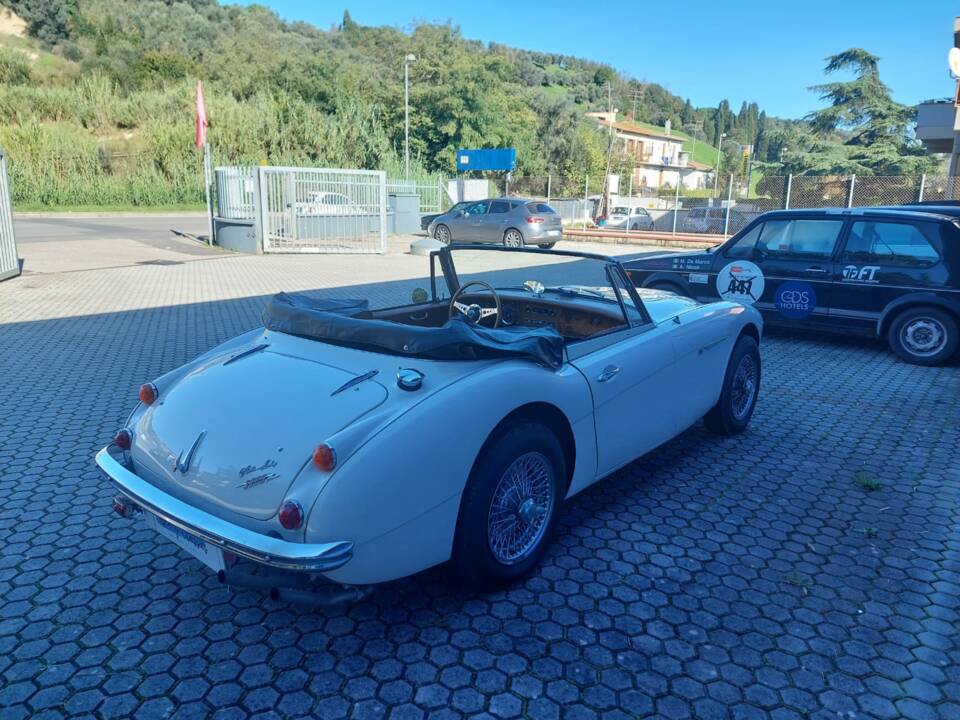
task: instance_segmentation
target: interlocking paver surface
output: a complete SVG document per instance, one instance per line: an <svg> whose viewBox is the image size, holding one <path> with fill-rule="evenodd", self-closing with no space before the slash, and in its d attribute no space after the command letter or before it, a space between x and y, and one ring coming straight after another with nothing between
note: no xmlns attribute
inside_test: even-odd
<svg viewBox="0 0 960 720"><path fill-rule="evenodd" d="M224 258L20 278L0 285L0 717L187 717L454 718L467 714L495 718L624 718L642 716L720 718L960 718L960 369L905 366L877 343L772 334L764 340L764 386L752 425L740 438L717 439L699 425L572 500L542 567L521 586L483 597L453 586L440 569L381 587L367 601L343 609L323 611L275 603L262 594L223 587L198 563L135 520L120 520L109 508L110 489L91 459L127 416L139 384L257 323L266 295L282 288L342 296L406 292L423 270L423 259L396 255L372 258L312 257Z"/></svg>

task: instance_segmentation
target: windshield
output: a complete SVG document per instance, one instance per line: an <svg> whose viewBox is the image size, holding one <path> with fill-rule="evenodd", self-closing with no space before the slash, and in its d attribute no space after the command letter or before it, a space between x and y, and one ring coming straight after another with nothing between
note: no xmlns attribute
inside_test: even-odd
<svg viewBox="0 0 960 720"><path fill-rule="evenodd" d="M453 266L461 286L472 281L483 281L496 289L537 296L548 296L596 302L618 307L618 293L632 320L641 321L642 314L637 308L616 265L607 259L562 255L550 253L451 247L450 252Z"/></svg>

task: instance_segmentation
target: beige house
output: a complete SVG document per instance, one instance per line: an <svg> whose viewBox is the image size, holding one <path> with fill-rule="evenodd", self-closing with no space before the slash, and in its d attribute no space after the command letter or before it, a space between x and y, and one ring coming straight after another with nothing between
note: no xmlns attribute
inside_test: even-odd
<svg viewBox="0 0 960 720"><path fill-rule="evenodd" d="M588 112L587 116L595 119L602 127L612 127L615 134L622 142L628 156L634 160L633 179L633 191L645 188L654 190L668 187L676 188L679 180L683 189L693 189L707 187L711 169L707 166L691 161L687 152L683 151L683 140L663 132L651 131L638 124L626 121L616 121L615 113L599 112ZM621 190L627 190L622 184Z"/></svg>

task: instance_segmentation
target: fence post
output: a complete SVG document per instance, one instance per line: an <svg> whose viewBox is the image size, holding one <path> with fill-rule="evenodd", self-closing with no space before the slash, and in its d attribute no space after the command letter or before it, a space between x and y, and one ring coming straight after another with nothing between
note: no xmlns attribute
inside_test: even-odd
<svg viewBox="0 0 960 720"><path fill-rule="evenodd" d="M588 219L590 214L588 210L588 197L589 179L589 175L585 175L585 180L584 203L584 222ZM585 224L586 227L586 221Z"/></svg>
<svg viewBox="0 0 960 720"><path fill-rule="evenodd" d="M855 181L856 177L854 173L850 177L848 194L847 203L847 208L851 208L853 205L853 201Z"/></svg>
<svg viewBox="0 0 960 720"><path fill-rule="evenodd" d="M923 202L924 191L925 189L926 174L921 175L917 202Z"/></svg>
<svg viewBox="0 0 960 720"><path fill-rule="evenodd" d="M732 174L729 177L728 187L727 208L726 206L724 229L724 238L728 235L729 224L730 208L732 200L732 195L734 178Z"/></svg>
<svg viewBox="0 0 960 720"><path fill-rule="evenodd" d="M679 206L680 189L682 184L682 176L680 171L678 169L678 177L677 186L675 192L675 198L673 218L672 229L672 235L676 234L678 210Z"/></svg>
<svg viewBox="0 0 960 720"><path fill-rule="evenodd" d="M785 195L785 200L784 209L790 209L790 199L792 187L792 174L788 174Z"/></svg>
<svg viewBox="0 0 960 720"><path fill-rule="evenodd" d="M551 199L552 183L552 174L548 174L547 191L547 203L549 204Z"/></svg>

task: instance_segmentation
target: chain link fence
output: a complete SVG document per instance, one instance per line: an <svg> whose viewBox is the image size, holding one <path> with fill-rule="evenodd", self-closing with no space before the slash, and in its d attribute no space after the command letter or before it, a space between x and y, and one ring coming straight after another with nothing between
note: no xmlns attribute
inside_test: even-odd
<svg viewBox="0 0 960 720"><path fill-rule="evenodd" d="M494 182L499 194L548 200L561 216L566 228L592 228L623 233L642 232L730 236L742 229L759 215L772 210L837 207L895 206L910 203L960 199L960 177L942 176L814 176L766 175L748 185L741 176L726 174L717 177L702 169L674 169L673 183L664 183L655 188L619 177L607 188L602 177L579 176L502 178Z"/></svg>

